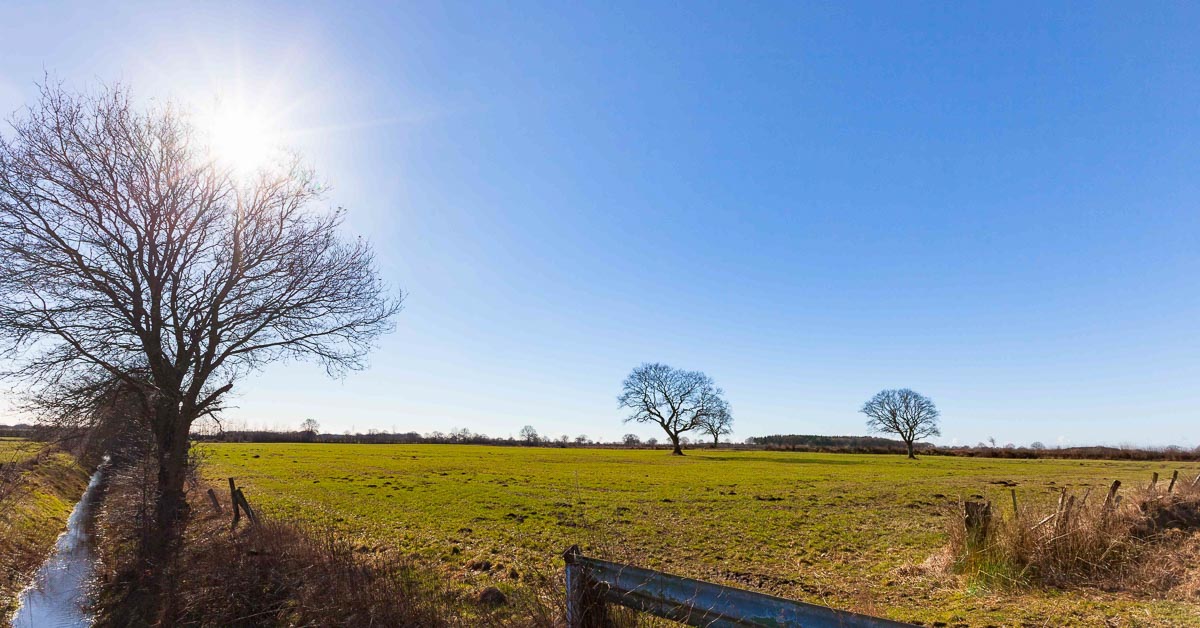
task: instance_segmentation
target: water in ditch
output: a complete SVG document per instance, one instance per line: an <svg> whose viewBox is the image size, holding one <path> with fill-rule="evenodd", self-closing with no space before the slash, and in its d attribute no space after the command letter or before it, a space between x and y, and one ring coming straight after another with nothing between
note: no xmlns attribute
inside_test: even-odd
<svg viewBox="0 0 1200 628"><path fill-rule="evenodd" d="M59 536L53 553L39 569L32 584L20 594L18 607L12 621L13 628L37 628L84 627L91 626L92 618L86 609L88 584L94 564L94 555L87 530L88 513L98 491L101 474L99 469L92 477L86 490L69 517L66 531Z"/></svg>

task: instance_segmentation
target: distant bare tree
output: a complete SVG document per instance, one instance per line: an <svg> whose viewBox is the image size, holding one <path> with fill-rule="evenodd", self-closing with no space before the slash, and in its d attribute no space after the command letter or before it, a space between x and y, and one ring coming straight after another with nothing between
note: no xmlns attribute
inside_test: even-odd
<svg viewBox="0 0 1200 628"><path fill-rule="evenodd" d="M712 448L717 448L721 437L727 435L732 434L732 427L733 419L727 403L722 399L719 405L709 414L699 420L699 429L713 438Z"/></svg>
<svg viewBox="0 0 1200 628"><path fill-rule="evenodd" d="M915 459L914 444L918 439L940 435L938 421L940 414L932 400L909 389L885 390L878 393L864 405L860 411L869 417L867 424L873 431L896 434L905 442L909 459Z"/></svg>
<svg viewBox="0 0 1200 628"><path fill-rule="evenodd" d="M640 445L641 441L640 437L637 435L632 433L628 433L623 436L622 441L624 445L629 446L635 446Z"/></svg>
<svg viewBox="0 0 1200 628"><path fill-rule="evenodd" d="M645 363L633 370L623 383L623 392L618 398L619 405L634 412L624 420L640 423L654 423L660 426L671 441L674 455L683 455L680 442L681 434L700 428L702 423L727 407L723 398L723 392L705 373L676 369L660 363Z"/></svg>
<svg viewBox="0 0 1200 628"><path fill-rule="evenodd" d="M123 88L107 88L94 95L75 95L53 85L42 88L40 100L11 121L12 132L0 138L0 339L10 366L5 374L37 392L67 382L114 378L135 392L156 444L158 497L154 517L165 540L185 513L184 485L191 426L198 418L213 415L241 376L279 359L316 359L333 375L359 368L377 336L388 331L401 298L390 296L378 277L371 248L361 240L346 242L337 235L345 212L312 210L322 197L321 186L297 158L245 179L213 160L186 112L169 105L139 111Z"/></svg>
<svg viewBox="0 0 1200 628"><path fill-rule="evenodd" d="M520 438L528 444L538 444L540 441L539 435L535 428L530 425L526 425L520 430L519 434Z"/></svg>
<svg viewBox="0 0 1200 628"><path fill-rule="evenodd" d="M302 422L300 427L301 431L310 432L315 434L319 433L320 425L315 419L309 418Z"/></svg>
<svg viewBox="0 0 1200 628"><path fill-rule="evenodd" d="M575 442L581 445L586 444L590 442L590 440L586 434L580 434L575 438Z"/></svg>

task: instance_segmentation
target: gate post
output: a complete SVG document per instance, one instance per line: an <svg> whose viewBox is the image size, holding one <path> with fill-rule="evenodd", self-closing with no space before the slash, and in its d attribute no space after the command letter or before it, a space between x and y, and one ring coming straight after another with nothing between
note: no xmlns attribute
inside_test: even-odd
<svg viewBox="0 0 1200 628"><path fill-rule="evenodd" d="M608 628L613 625L609 618L603 597L596 583L591 578L586 567L577 559L582 556L578 545L573 545L562 555L566 565L566 620L567 628Z"/></svg>

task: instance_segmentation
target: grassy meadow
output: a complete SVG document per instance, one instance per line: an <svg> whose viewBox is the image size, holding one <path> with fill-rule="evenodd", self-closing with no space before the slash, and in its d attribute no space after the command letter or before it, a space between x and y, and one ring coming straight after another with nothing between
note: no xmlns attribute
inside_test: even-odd
<svg viewBox="0 0 1200 628"><path fill-rule="evenodd" d="M1193 478L1200 465L1150 462L973 459L929 456L913 462L900 456L693 450L680 459L661 451L430 445L204 444L205 474L213 486L225 486L225 478L235 476L252 504L264 511L332 529L355 540L361 551L400 551L441 570L468 588L491 583L509 591L561 568L560 552L577 542L587 554L798 599L924 624L975 625L1200 625L1200 604L1195 600L1153 600L1097 591L994 590L928 566L945 542L948 517L961 499L984 495L1000 507L1011 507L1010 487L1022 502L1053 501L1061 487L1100 494L1114 478L1131 487L1148 483L1152 470L1168 477L1174 468Z"/></svg>
<svg viewBox="0 0 1200 628"><path fill-rule="evenodd" d="M20 462L32 457L43 447L42 443L16 438L0 437L0 464L6 464Z"/></svg>

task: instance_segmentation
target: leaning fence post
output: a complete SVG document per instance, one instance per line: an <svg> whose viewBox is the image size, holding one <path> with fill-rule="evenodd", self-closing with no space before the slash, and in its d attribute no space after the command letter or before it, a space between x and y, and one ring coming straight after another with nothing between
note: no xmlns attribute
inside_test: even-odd
<svg viewBox="0 0 1200 628"><path fill-rule="evenodd" d="M1076 501L1076 495L1070 495L1061 516L1056 522L1059 530L1064 531L1069 529L1071 513L1074 508Z"/></svg>
<svg viewBox="0 0 1200 628"><path fill-rule="evenodd" d="M231 498L231 502L233 510L233 518L231 526L235 529L240 520L240 504L238 498L238 490L235 483L235 478L229 477L229 482Z"/></svg>
<svg viewBox="0 0 1200 628"><path fill-rule="evenodd" d="M207 494L214 509L218 514L222 512L222 508L218 499L213 489L209 488L207 491Z"/></svg>
<svg viewBox="0 0 1200 628"><path fill-rule="evenodd" d="M252 524L257 525L258 523L257 517L255 513L248 503L241 488L238 488L236 492L238 501L239 501L240 505L245 511Z"/></svg>
<svg viewBox="0 0 1200 628"><path fill-rule="evenodd" d="M1117 492L1121 485L1120 480L1114 480L1109 490L1103 505L1102 510L1106 515L1109 512L1115 507Z"/></svg>
<svg viewBox="0 0 1200 628"><path fill-rule="evenodd" d="M1167 491L1168 494L1172 493L1174 487L1177 481L1179 476L1179 471L1174 469Z"/></svg>

